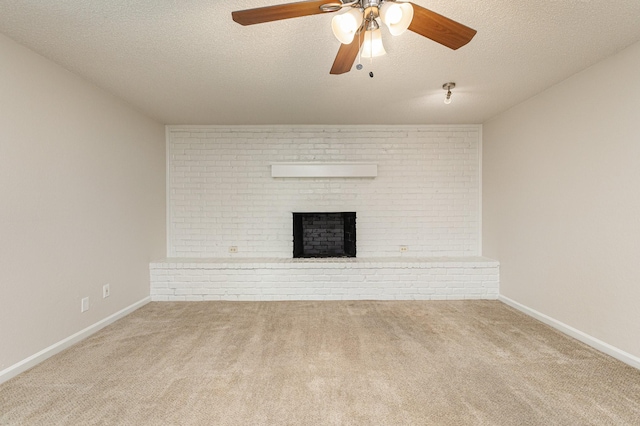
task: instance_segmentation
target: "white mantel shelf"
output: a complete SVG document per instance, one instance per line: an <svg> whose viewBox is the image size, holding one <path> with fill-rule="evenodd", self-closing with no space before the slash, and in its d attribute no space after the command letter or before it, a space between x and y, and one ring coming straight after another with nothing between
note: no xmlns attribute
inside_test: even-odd
<svg viewBox="0 0 640 426"><path fill-rule="evenodd" d="M277 178L304 178L323 177L327 178L331 177L354 178L373 178L377 176L377 164L373 163L348 163L342 162L338 163L312 162L290 162L286 163L274 163L271 165L272 177Z"/></svg>

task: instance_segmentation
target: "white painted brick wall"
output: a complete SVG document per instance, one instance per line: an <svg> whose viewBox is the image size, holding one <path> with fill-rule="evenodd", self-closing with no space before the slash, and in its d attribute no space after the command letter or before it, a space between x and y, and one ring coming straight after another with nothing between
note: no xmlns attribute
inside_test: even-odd
<svg viewBox="0 0 640 426"><path fill-rule="evenodd" d="M362 260L358 259L341 260L245 259L241 261L218 259L170 259L152 263L150 267L151 283L151 298L155 301L254 300L423 300L466 299L497 299L499 292L499 265L497 261L479 257L451 259L413 259L409 260L389 259Z"/></svg>
<svg viewBox="0 0 640 426"><path fill-rule="evenodd" d="M364 128L359 126L243 127L168 127L168 256L199 258L240 257L270 257L287 258L292 256L292 212L323 211L357 211L357 254L359 258L399 256L399 246L404 245L410 247L405 256L418 257L445 256L473 256L479 254L479 164L480 126L416 126ZM270 170L271 163L293 161L346 162L373 162L378 164L378 178L271 178ZM229 246L238 246L238 254L229 254Z"/></svg>

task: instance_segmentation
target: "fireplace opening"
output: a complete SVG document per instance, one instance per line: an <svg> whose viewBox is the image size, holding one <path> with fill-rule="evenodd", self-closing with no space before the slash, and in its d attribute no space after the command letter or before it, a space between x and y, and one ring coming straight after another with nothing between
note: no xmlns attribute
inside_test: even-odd
<svg viewBox="0 0 640 426"><path fill-rule="evenodd" d="M300 258L356 257L356 212L325 213L321 212L314 213L293 213L293 258Z"/></svg>

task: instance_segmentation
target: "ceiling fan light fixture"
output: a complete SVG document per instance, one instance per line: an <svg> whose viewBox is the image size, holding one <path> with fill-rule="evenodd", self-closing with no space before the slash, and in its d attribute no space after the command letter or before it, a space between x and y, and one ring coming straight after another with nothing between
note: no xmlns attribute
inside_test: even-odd
<svg viewBox="0 0 640 426"><path fill-rule="evenodd" d="M334 35L341 43L330 71L332 75L343 74L350 71L358 55L369 57L382 55L386 53L382 43L379 27L384 22L393 36L408 30L453 50L460 48L470 42L477 31L462 24L407 0L294 0L294 2L234 11L230 12L233 21L244 26L335 12L342 9L346 11L333 19L331 24ZM366 38L368 42L363 46Z"/></svg>
<svg viewBox="0 0 640 426"><path fill-rule="evenodd" d="M385 1L379 9L380 18L387 26L391 34L395 36L402 34L407 30L413 19L413 6L409 3L403 3L391 1Z"/></svg>
<svg viewBox="0 0 640 426"><path fill-rule="evenodd" d="M332 30L336 38L343 44L350 44L353 40L356 33L362 24L363 18L362 11L356 8L353 8L344 14L336 15L332 20Z"/></svg>
<svg viewBox="0 0 640 426"><path fill-rule="evenodd" d="M382 43L381 29L376 29L374 30L369 30L365 32L362 48L361 56L367 58L382 56L386 54L386 52Z"/></svg>

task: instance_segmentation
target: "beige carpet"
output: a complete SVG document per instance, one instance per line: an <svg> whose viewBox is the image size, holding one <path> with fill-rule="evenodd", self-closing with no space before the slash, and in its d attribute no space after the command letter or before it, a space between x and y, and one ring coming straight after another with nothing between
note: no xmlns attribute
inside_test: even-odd
<svg viewBox="0 0 640 426"><path fill-rule="evenodd" d="M77 345L0 386L0 424L21 425L472 425L640 425L640 372L571 339L497 301L428 302L219 302L151 303Z"/></svg>

